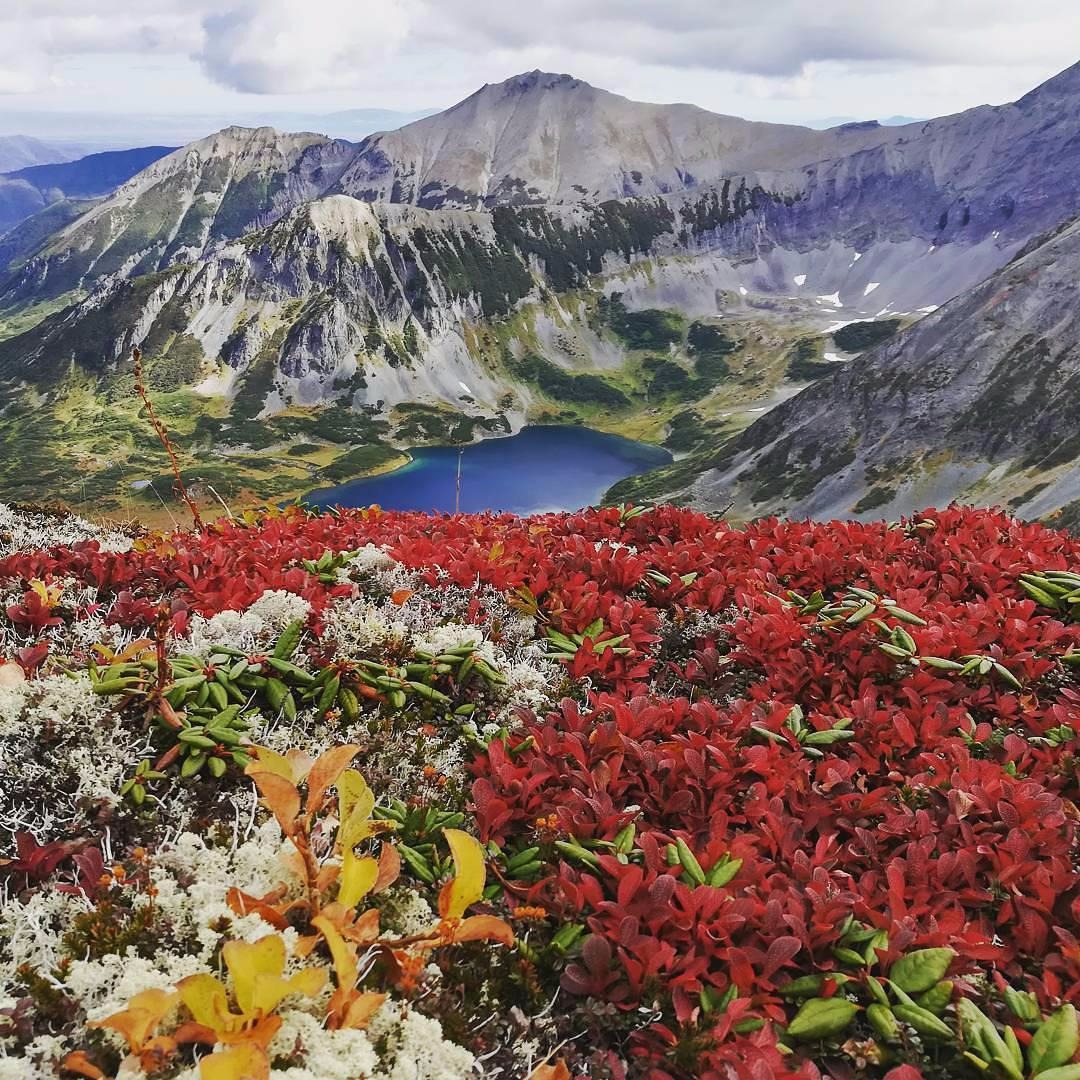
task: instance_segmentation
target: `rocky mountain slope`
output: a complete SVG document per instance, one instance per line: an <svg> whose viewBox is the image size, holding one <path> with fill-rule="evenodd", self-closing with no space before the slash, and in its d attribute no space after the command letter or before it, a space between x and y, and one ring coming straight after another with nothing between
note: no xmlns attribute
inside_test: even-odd
<svg viewBox="0 0 1080 1080"><path fill-rule="evenodd" d="M131 383L130 349L142 347L153 386L189 396L175 408L203 413L202 435L255 446L272 430L286 441L290 410L348 406L400 440L445 437L449 417L463 418L465 434L511 429L533 418L570 418L681 439L694 448L738 427L853 355L833 335L854 320L913 321L1002 268L1033 237L1080 207L1080 64L1015 102L897 128L864 123L823 131L745 122L683 105L644 106L563 76L533 72L481 90L450 110L356 144L312 135L232 127L157 160L79 217L43 237L34 218L0 247L0 375L9 393L58 402L80 386L108 404Z"/></svg>
<svg viewBox="0 0 1080 1080"><path fill-rule="evenodd" d="M1025 516L1040 517L1080 499L1080 478L1074 465L1080 449L1076 420L1080 407L1080 218L1039 239L998 273L885 344L869 352L770 412L717 452L683 462L665 478L655 476L650 483L711 509L731 505L738 516L779 513L800 517L858 516L890 518L954 498L980 503L1004 503Z"/></svg>

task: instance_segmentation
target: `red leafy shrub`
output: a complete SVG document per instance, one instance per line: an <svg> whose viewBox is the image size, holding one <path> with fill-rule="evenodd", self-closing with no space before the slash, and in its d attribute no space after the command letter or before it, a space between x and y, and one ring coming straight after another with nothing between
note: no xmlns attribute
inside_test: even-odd
<svg viewBox="0 0 1080 1080"><path fill-rule="evenodd" d="M762 521L740 530L691 511L661 507L634 517L610 509L527 519L360 512L314 518L294 511L253 523L220 522L203 533L158 537L123 555L101 553L94 544L13 556L0 563L0 579L49 581L70 576L97 587L115 622L145 631L164 600L176 618L243 608L268 589L288 589L311 601L314 621L332 597L348 590L304 569L300 560L374 543L435 585L488 585L534 599L545 631L581 635L598 621L623 647L602 649L590 637L566 663L575 694L549 715L523 717L524 740L494 741L474 760L472 798L482 840L515 850L540 846L545 872L518 892L565 923L583 923L586 935L559 973L565 992L647 1015L630 1044L642 1076L818 1077L817 1065L777 1047L793 1009L783 987L801 976L865 977L843 943L853 920L879 936L869 952L879 974L912 949L954 949L951 977L969 994L984 974L1035 992L1043 1009L1080 998L1077 760L1071 749L1080 726L1080 683L1060 657L1080 646L1080 628L1037 606L1017 584L1021 574L1080 565L1080 540L994 512L953 509L925 513L901 525ZM824 606L854 587L875 598L861 618L797 601L821 591ZM32 628L42 621L27 594L10 618ZM899 1064L888 1076L916 1080L919 1070ZM819 993L828 998L840 984L825 977ZM911 646L887 651L900 629Z"/></svg>

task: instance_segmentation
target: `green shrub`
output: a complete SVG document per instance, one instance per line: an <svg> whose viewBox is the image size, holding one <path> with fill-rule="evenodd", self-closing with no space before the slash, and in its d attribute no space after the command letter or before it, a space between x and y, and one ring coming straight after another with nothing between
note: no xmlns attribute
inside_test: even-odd
<svg viewBox="0 0 1080 1080"><path fill-rule="evenodd" d="M590 374L571 374L535 354L528 354L522 358L511 362L511 371L520 378L535 385L549 397L562 401L586 404L597 404L620 408L629 406L630 400L624 393L601 376Z"/></svg>
<svg viewBox="0 0 1080 1080"><path fill-rule="evenodd" d="M838 348L851 352L861 351L872 347L892 337L900 327L899 318L879 321L868 321L854 322L840 328L833 333L833 339Z"/></svg>

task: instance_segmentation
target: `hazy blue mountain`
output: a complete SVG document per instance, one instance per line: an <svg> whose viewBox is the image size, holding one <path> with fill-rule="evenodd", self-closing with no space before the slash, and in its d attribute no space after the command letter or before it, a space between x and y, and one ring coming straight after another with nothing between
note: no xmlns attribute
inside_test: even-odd
<svg viewBox="0 0 1080 1080"><path fill-rule="evenodd" d="M64 147L25 135L0 135L0 173L35 165L66 161L81 155L73 147Z"/></svg>
<svg viewBox="0 0 1080 1080"><path fill-rule="evenodd" d="M0 234L51 204L64 199L79 200L99 197L109 193L153 162L176 148L171 147L152 146L126 150L97 153L71 161L32 165L0 174Z"/></svg>

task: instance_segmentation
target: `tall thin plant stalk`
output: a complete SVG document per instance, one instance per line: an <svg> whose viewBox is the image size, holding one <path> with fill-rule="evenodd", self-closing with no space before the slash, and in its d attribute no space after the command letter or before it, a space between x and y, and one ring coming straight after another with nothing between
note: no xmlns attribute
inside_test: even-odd
<svg viewBox="0 0 1080 1080"><path fill-rule="evenodd" d="M168 456L173 474L175 489L191 512L196 529L201 530L204 526L198 509L183 482L179 462L164 425L155 414L143 377L142 356L139 347L133 347L132 353L135 377L135 389L143 404L152 427L160 440Z"/></svg>

